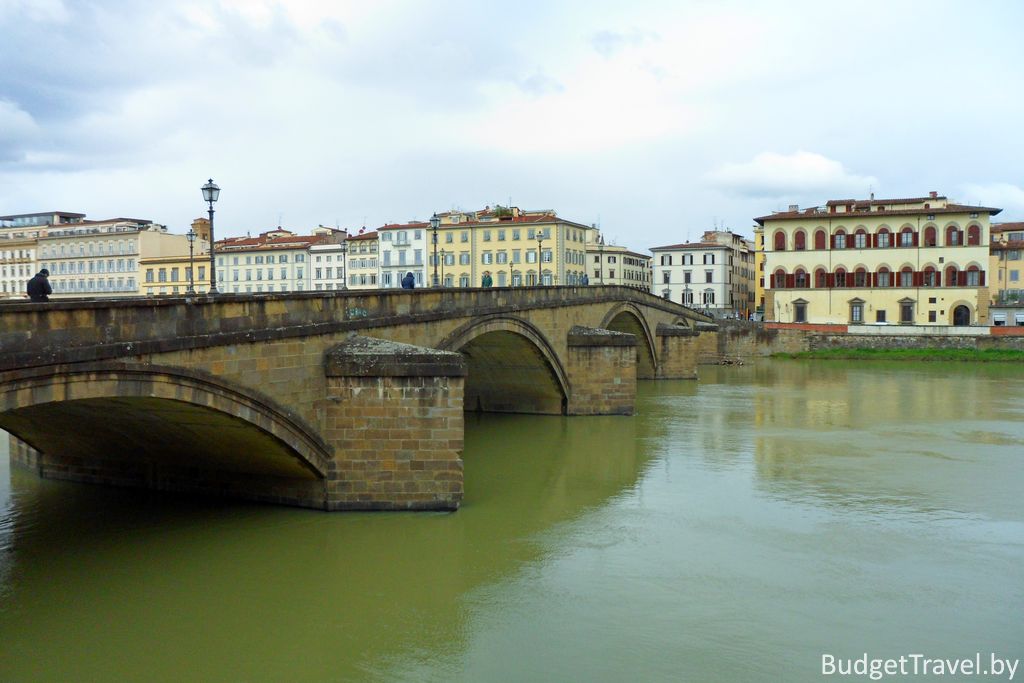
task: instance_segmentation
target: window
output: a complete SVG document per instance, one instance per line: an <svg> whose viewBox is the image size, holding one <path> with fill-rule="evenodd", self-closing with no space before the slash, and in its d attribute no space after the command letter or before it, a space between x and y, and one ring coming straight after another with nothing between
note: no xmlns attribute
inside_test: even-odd
<svg viewBox="0 0 1024 683"><path fill-rule="evenodd" d="M706 306L710 305L714 305L715 301L715 297L714 290L710 289L706 289L703 293L703 304Z"/></svg>
<svg viewBox="0 0 1024 683"><path fill-rule="evenodd" d="M460 265L470 265L470 254L467 252L461 252L459 255L459 261Z"/></svg>
<svg viewBox="0 0 1024 683"><path fill-rule="evenodd" d="M886 312L884 309L876 310L876 322L881 323L886 323Z"/></svg>
<svg viewBox="0 0 1024 683"><path fill-rule="evenodd" d="M976 268L972 267L967 271L967 275L966 282L967 286L971 286L976 287L980 285L980 272Z"/></svg>
<svg viewBox="0 0 1024 683"><path fill-rule="evenodd" d="M835 280L834 287L847 287L847 275L846 271L842 268L838 268L836 271L834 276Z"/></svg>
<svg viewBox="0 0 1024 683"><path fill-rule="evenodd" d="M775 232L774 237L774 251L784 251L786 247L786 241L784 232L780 230Z"/></svg>
<svg viewBox="0 0 1024 683"><path fill-rule="evenodd" d="M867 236L865 230L858 230L853 237L854 241L854 247L859 249L863 249L867 247Z"/></svg>
<svg viewBox="0 0 1024 683"><path fill-rule="evenodd" d="M663 284L670 284L670 271L663 271L662 276L663 274Z"/></svg>
<svg viewBox="0 0 1024 683"><path fill-rule="evenodd" d="M815 287L820 288L825 288L827 285L827 281L826 272L822 269L818 268L815 272Z"/></svg>
<svg viewBox="0 0 1024 683"><path fill-rule="evenodd" d="M867 274L864 268L858 268L854 274L854 287L867 287Z"/></svg>
<svg viewBox="0 0 1024 683"><path fill-rule="evenodd" d="M775 288L780 289L785 287L785 273L781 268L775 272L773 276L772 287Z"/></svg>
<svg viewBox="0 0 1024 683"><path fill-rule="evenodd" d="M826 234L824 230L819 230L815 232L814 241L814 248L817 250L822 250L826 249L826 245L827 239Z"/></svg>
<svg viewBox="0 0 1024 683"><path fill-rule="evenodd" d="M887 287L891 286L890 277L890 272L887 268L883 268L878 271L878 279L877 277L879 287Z"/></svg>
<svg viewBox="0 0 1024 683"><path fill-rule="evenodd" d="M936 311L932 310L931 309L928 313L928 322L933 323L937 322L937 318Z"/></svg>
<svg viewBox="0 0 1024 683"><path fill-rule="evenodd" d="M794 322L799 323L803 323L807 322L807 303L802 301L794 302Z"/></svg>
<svg viewBox="0 0 1024 683"><path fill-rule="evenodd" d="M840 231L834 235L834 249L846 249L846 234Z"/></svg>
<svg viewBox="0 0 1024 683"><path fill-rule="evenodd" d="M711 265L715 263L714 254L703 254L703 264L707 265Z"/></svg>
<svg viewBox="0 0 1024 683"><path fill-rule="evenodd" d="M489 230L484 230L483 233L483 241L487 242L491 241L491 231Z"/></svg>
<svg viewBox="0 0 1024 683"><path fill-rule="evenodd" d="M688 284L692 282L692 275L691 271L684 271L684 283Z"/></svg>
<svg viewBox="0 0 1024 683"><path fill-rule="evenodd" d="M807 277L807 273L802 269L797 269L795 273L795 281L796 287L800 288L804 288L808 286Z"/></svg>
<svg viewBox="0 0 1024 683"><path fill-rule="evenodd" d="M912 302L900 302L900 322L904 324L909 324L914 322L914 306Z"/></svg>
<svg viewBox="0 0 1024 683"><path fill-rule="evenodd" d="M937 286L937 274L934 268L929 266L924 269L923 274L923 286L929 287L933 287Z"/></svg>
<svg viewBox="0 0 1024 683"><path fill-rule="evenodd" d="M713 271L711 270L706 270L705 273L705 282L708 283L712 283L713 281Z"/></svg>
<svg viewBox="0 0 1024 683"><path fill-rule="evenodd" d="M899 286L904 287L913 287L913 272L910 267L906 267L901 270L900 275L900 279Z"/></svg>
<svg viewBox="0 0 1024 683"><path fill-rule="evenodd" d="M469 240L469 232L467 231L461 231L460 237L460 241L463 243L467 243Z"/></svg>
<svg viewBox="0 0 1024 683"><path fill-rule="evenodd" d="M946 233L946 246L959 246L961 242L960 235L960 231L954 226L948 226Z"/></svg>
<svg viewBox="0 0 1024 683"><path fill-rule="evenodd" d="M936 246L936 231L934 226L929 226L925 228L924 235L924 246L928 247L932 247Z"/></svg>
<svg viewBox="0 0 1024 683"><path fill-rule="evenodd" d="M661 266L670 266L672 263L672 256L669 254L665 254L661 256ZM595 260L598 260L598 257L595 257Z"/></svg>
<svg viewBox="0 0 1024 683"><path fill-rule="evenodd" d="M855 301L850 304L850 323L859 324L864 322L863 318L864 306L863 302Z"/></svg>
<svg viewBox="0 0 1024 683"><path fill-rule="evenodd" d="M794 239L794 249L799 251L806 250L806 234L802 229L796 232Z"/></svg>
<svg viewBox="0 0 1024 683"><path fill-rule="evenodd" d="M914 239L915 235L911 228L904 228L900 234L900 247L910 247L914 246Z"/></svg>
<svg viewBox="0 0 1024 683"><path fill-rule="evenodd" d="M891 246L890 239L890 235L889 231L883 228L876 236L875 242L877 248L888 248Z"/></svg>

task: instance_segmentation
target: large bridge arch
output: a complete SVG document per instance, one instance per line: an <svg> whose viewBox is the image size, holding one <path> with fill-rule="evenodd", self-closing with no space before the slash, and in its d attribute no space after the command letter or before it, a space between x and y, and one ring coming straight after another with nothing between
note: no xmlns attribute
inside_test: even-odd
<svg viewBox="0 0 1024 683"><path fill-rule="evenodd" d="M565 414L571 389L564 365L552 345L541 331L528 321L517 317L498 314L475 319L459 327L437 344L440 349L460 352L466 357L468 365L464 404L466 409L493 412L518 412L552 414Z"/></svg>
<svg viewBox="0 0 1024 683"><path fill-rule="evenodd" d="M619 332L629 333L635 335L637 339L637 379L654 379L657 374L657 359L655 348L654 338L643 312L634 304L630 302L625 302L616 305L605 315L599 327Z"/></svg>
<svg viewBox="0 0 1024 683"><path fill-rule="evenodd" d="M0 373L0 427L43 454L42 470L52 477L178 490L203 490L227 495L322 507L324 480L331 470L331 452L310 427L266 397L201 372L165 366L106 362L51 366Z"/></svg>

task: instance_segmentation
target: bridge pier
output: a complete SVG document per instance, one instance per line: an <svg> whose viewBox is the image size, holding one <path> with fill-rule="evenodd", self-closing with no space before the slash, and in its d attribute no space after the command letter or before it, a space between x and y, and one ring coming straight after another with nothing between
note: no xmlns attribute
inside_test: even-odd
<svg viewBox="0 0 1024 683"><path fill-rule="evenodd" d="M463 495L462 453L464 432L463 402L466 364L461 354L354 335L326 353L327 399L324 414L324 439L335 450L327 481L327 509L458 509Z"/></svg>
<svg viewBox="0 0 1024 683"><path fill-rule="evenodd" d="M567 415L631 415L635 412L637 368L637 340L636 335L604 329L575 326L569 330L567 341L568 351L567 373L573 390L568 398Z"/></svg>

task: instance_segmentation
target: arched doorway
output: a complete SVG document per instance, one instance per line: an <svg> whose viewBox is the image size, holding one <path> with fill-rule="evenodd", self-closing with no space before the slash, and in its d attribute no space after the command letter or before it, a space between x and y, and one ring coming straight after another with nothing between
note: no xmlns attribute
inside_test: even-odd
<svg viewBox="0 0 1024 683"><path fill-rule="evenodd" d="M964 305L955 306L953 313L953 322L954 326L965 326L970 325L970 309Z"/></svg>

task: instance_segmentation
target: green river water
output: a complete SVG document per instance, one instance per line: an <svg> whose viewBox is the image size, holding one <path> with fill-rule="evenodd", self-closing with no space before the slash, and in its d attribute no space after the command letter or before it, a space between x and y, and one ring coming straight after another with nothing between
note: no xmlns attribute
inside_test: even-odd
<svg viewBox="0 0 1024 683"><path fill-rule="evenodd" d="M1024 367L1009 365L765 361L744 367L702 368L701 381L641 382L635 417L466 416L465 505L456 513L334 513L210 501L41 480L0 458L0 680L109 681L531 681L820 680L822 655L887 657L910 653L949 658L983 653L1024 660Z"/></svg>

